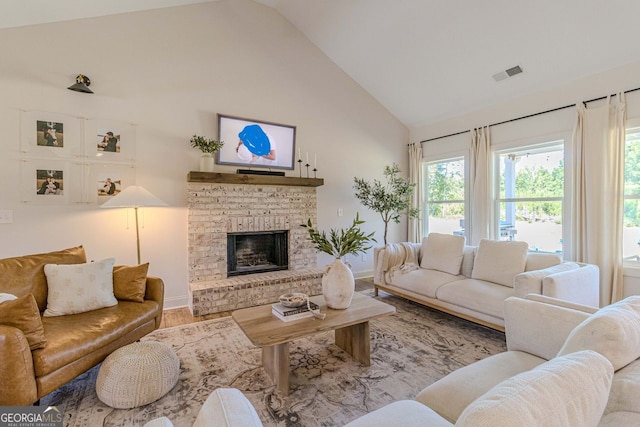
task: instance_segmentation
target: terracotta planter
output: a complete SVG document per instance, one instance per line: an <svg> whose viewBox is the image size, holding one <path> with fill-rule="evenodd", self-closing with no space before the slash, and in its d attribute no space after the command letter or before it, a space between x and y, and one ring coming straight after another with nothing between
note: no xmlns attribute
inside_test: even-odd
<svg viewBox="0 0 640 427"><path fill-rule="evenodd" d="M210 153L202 153L201 157L200 158L200 171L203 172L213 172L214 170L214 159L212 154Z"/></svg>
<svg viewBox="0 0 640 427"><path fill-rule="evenodd" d="M345 309L349 307L355 290L355 281L349 265L344 263L341 259L337 259L325 268L322 280L322 289L324 298L329 308L334 309Z"/></svg>

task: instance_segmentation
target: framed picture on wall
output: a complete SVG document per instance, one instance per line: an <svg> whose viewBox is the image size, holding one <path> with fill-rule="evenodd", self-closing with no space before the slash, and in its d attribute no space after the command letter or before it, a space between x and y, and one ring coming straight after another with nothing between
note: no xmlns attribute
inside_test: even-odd
<svg viewBox="0 0 640 427"><path fill-rule="evenodd" d="M131 124L122 122L107 120L103 120L87 119L84 124L85 132L85 154L88 159L101 162L118 162L131 163L136 161L136 149L135 126Z"/></svg>
<svg viewBox="0 0 640 427"><path fill-rule="evenodd" d="M234 165L238 166L283 169L293 170L295 163L294 157L296 138L296 126L286 125L218 114L218 140L224 141L224 146L217 152L216 163L223 165Z"/></svg>
<svg viewBox="0 0 640 427"><path fill-rule="evenodd" d="M21 177L20 181L21 195L21 202L43 205L60 205L81 202L81 195L82 181L81 166L73 161L33 159L21 161Z"/></svg>
<svg viewBox="0 0 640 427"><path fill-rule="evenodd" d="M65 158L78 157L82 155L81 134L81 121L76 117L56 113L32 111L21 111L21 152L30 156L44 158Z"/></svg>

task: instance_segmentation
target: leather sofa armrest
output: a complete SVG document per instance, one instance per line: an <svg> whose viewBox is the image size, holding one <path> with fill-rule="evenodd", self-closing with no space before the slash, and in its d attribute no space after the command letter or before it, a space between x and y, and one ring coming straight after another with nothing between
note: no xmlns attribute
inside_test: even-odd
<svg viewBox="0 0 640 427"><path fill-rule="evenodd" d="M159 328L162 317L163 308L164 302L164 283L162 279L157 277L152 276L148 276L147 278L145 296L145 300L151 300L157 302L159 306L159 314L156 319L156 328Z"/></svg>
<svg viewBox="0 0 640 427"><path fill-rule="evenodd" d="M589 317L591 313L575 309L555 305L553 301L543 302L515 297L510 297L505 300L504 306L505 322L505 332L508 351L522 351L549 360L555 357L563 345L571 331L579 324Z"/></svg>
<svg viewBox="0 0 640 427"><path fill-rule="evenodd" d="M20 329L10 326L0 324L0 375L0 406L20 406L29 405L37 401L38 397L31 351L26 338Z"/></svg>

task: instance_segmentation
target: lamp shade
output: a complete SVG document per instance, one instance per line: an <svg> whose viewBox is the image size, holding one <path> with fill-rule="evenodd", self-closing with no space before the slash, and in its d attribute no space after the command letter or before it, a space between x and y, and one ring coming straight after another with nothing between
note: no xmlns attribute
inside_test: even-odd
<svg viewBox="0 0 640 427"><path fill-rule="evenodd" d="M129 186L112 198L100 206L103 208L114 208L131 207L135 208L139 207L168 206L167 204L151 193L147 190L140 186Z"/></svg>

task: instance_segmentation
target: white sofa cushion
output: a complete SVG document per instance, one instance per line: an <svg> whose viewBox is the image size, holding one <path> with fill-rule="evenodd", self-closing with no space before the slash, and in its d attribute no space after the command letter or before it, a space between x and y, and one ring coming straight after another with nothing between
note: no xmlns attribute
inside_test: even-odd
<svg viewBox="0 0 640 427"><path fill-rule="evenodd" d="M632 296L623 300L605 307L590 316L574 329L570 334L557 355L560 356L582 350L593 350L608 358L616 371L640 357L640 296Z"/></svg>
<svg viewBox="0 0 640 427"><path fill-rule="evenodd" d="M387 282L399 288L414 292L432 298L436 298L436 292L442 285L459 280L463 277L453 275L439 271L420 268L419 269L406 272L401 270L396 270L387 274Z"/></svg>
<svg viewBox="0 0 640 427"><path fill-rule="evenodd" d="M526 242L513 241L498 241L482 239L479 244L475 258L474 265L471 278L476 279L485 280L506 286L513 287L513 283L515 275L523 272L525 268L528 245Z"/></svg>
<svg viewBox="0 0 640 427"><path fill-rule="evenodd" d="M545 362L545 360L523 352L511 351L497 354L458 369L450 373L441 379L423 389L417 396L416 400L431 408L450 422L454 423L466 407L496 385L513 376L530 370Z"/></svg>
<svg viewBox="0 0 640 427"><path fill-rule="evenodd" d="M463 258L461 268L461 273L464 277L470 278L472 274L473 266L477 249L477 246L465 246L463 252Z"/></svg>
<svg viewBox="0 0 640 427"><path fill-rule="evenodd" d="M581 267L579 264L572 262L566 262L549 267L528 271L515 275L514 280L515 296L523 298L530 293L542 294L542 289L543 279L547 276L557 273L576 269Z"/></svg>
<svg viewBox="0 0 640 427"><path fill-rule="evenodd" d="M44 265L44 272L46 276L48 290L47 301L47 307L42 316L59 316L80 313L117 305L118 302L114 295L113 286L113 269L115 258L110 258L105 260L88 263L63 265L49 264Z"/></svg>
<svg viewBox="0 0 640 427"><path fill-rule="evenodd" d="M437 289L436 296L438 300L462 307L501 319L505 318L503 307L505 299L513 295L513 289L509 287L504 286L494 283L481 280L469 279L464 279L444 284Z"/></svg>
<svg viewBox="0 0 640 427"><path fill-rule="evenodd" d="M506 380L490 390L466 408L457 421L456 426L490 427L523 426L570 426L593 427L597 426L602 416L606 404L613 375L613 368L606 358L593 351L584 351L553 359L535 368Z"/></svg>
<svg viewBox="0 0 640 427"><path fill-rule="evenodd" d="M218 388L211 393L202 406L192 427L204 427L208 426L225 427L232 427L236 426L249 427L263 427L262 423L253 406L240 390L232 388Z"/></svg>
<svg viewBox="0 0 640 427"><path fill-rule="evenodd" d="M614 376L607 406L605 410L605 414L621 411L630 411L638 413L640 418L640 389L640 359L638 359L616 372Z"/></svg>
<svg viewBox="0 0 640 427"><path fill-rule="evenodd" d="M461 265L463 257L463 252L465 244L465 237L447 234L435 233L430 233L423 239L420 266L423 268L436 270L455 275L460 274Z"/></svg>
<svg viewBox="0 0 640 427"><path fill-rule="evenodd" d="M539 270L554 266L559 264L562 262L562 258L560 255L551 253L539 253L533 252L527 254L526 261L525 271Z"/></svg>
<svg viewBox="0 0 640 427"><path fill-rule="evenodd" d="M414 427L451 427L454 425L447 421L430 408L412 400L399 400L360 417L343 427L387 427L391 426Z"/></svg>

